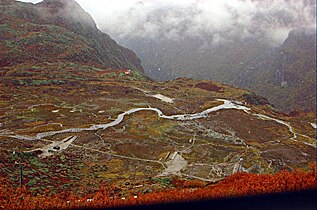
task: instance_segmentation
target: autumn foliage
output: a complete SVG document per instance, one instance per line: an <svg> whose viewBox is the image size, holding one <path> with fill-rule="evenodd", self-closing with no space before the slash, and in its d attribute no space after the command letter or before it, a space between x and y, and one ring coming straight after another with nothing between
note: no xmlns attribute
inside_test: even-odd
<svg viewBox="0 0 317 210"><path fill-rule="evenodd" d="M104 187L100 188L98 192L92 195L80 197L72 193L68 194L64 193L49 195L48 192L41 195L33 195L28 192L26 188L20 189L14 189L9 181L4 178L0 179L0 209L45 209L56 208L69 209L74 208L111 207L150 204L172 202L217 198L231 197L251 195L257 195L269 193L296 191L310 189L316 189L317 184L316 179L316 169L313 168L309 173L296 171L292 172L283 171L274 175L270 174L250 174L242 172L237 173L216 184L205 186L202 182L194 181L183 181L175 179L172 183L178 184L177 188L169 190L133 196L127 198L115 197L110 197L108 189Z"/></svg>

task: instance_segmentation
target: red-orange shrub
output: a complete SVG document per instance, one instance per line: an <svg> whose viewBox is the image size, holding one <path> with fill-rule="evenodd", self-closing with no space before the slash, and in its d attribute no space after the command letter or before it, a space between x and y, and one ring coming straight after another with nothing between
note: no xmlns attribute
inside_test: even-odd
<svg viewBox="0 0 317 210"><path fill-rule="evenodd" d="M206 184L204 182L197 180L187 180L183 183L183 187L186 188L201 188L205 186Z"/></svg>
<svg viewBox="0 0 317 210"><path fill-rule="evenodd" d="M110 197L109 190L102 186L96 194L79 197L73 194L63 193L48 195L48 192L41 195L33 195L27 191L25 187L22 189L14 189L8 179L0 177L0 209L49 209L53 208L62 209L80 208L109 207L114 207L130 205L162 203L168 202L185 201L203 199L220 198L234 196L242 196L278 192L294 191L299 190L312 189L317 187L316 176L316 169L312 168L310 172L306 173L297 171L291 172L283 171L274 175L268 174L256 175L258 174L237 173L218 183L204 187L204 183L199 181L192 180L183 182L184 181L175 178L173 182L178 189L156 192L140 195L137 197L129 197L125 199ZM189 189L185 187L195 187L196 189Z"/></svg>

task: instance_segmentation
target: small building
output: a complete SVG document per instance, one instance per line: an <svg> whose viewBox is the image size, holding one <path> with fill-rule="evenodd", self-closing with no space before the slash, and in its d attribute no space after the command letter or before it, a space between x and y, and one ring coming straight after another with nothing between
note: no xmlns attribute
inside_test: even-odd
<svg viewBox="0 0 317 210"><path fill-rule="evenodd" d="M125 70L125 75L129 75L131 72L131 70Z"/></svg>

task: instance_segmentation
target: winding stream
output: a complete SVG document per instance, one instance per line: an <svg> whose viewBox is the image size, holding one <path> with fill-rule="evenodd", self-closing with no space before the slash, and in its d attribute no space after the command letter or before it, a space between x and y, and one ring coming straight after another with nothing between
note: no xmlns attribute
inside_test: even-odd
<svg viewBox="0 0 317 210"><path fill-rule="evenodd" d="M10 135L10 137L22 140L39 140L46 137L53 136L57 134L68 133L76 133L84 131L92 131L102 129L104 129L115 126L122 122L125 116L141 111L153 111L157 113L160 118L174 120L182 120L182 121L198 119L202 118L206 118L209 113L224 109L235 109L247 111L251 109L250 108L243 106L235 104L230 101L222 99L216 99L225 103L212 108L211 108L199 113L192 114L170 115L172 116L164 115L162 111L156 108L137 108L131 109L125 112L118 115L117 119L109 123L105 124L99 124L93 125L87 128L71 128L62 130L39 133L34 137L19 135Z"/></svg>
<svg viewBox="0 0 317 210"><path fill-rule="evenodd" d="M264 115L260 114L252 114L255 116L259 117L261 119L265 120L269 120L274 121L278 123L286 126L287 128L288 126L289 132L291 132L293 135L294 136L290 138L292 141L299 142L306 145L311 146L316 148L316 144L311 144L307 142L301 141L296 140L296 139L299 135L304 137L307 138L311 138L305 135L299 134L298 134L294 131L293 127L287 122L274 118Z"/></svg>
<svg viewBox="0 0 317 210"><path fill-rule="evenodd" d="M297 141L295 140L299 134L296 133L291 125L287 122L261 114L257 114L249 112L251 109L245 106L234 103L228 100L222 99L216 99L221 102L222 100L223 104L217 106L198 113L190 114L169 115L164 115L162 111L157 108L134 108L124 112L124 113L119 114L117 118L113 121L109 123L105 124L96 124L91 126L87 128L71 128L62 130L39 133L35 136L11 135L6 136L22 140L39 140L46 137L53 136L57 134L68 133L76 133L84 131L93 131L101 129L106 129L110 127L113 127L121 123L126 115L129 115L137 112L144 111L153 111L157 113L160 118L171 120L186 121L198 119L207 117L209 113L214 112L225 109L233 109L242 110L249 114L253 115L263 120L269 120L274 121L287 127L289 131L293 135L290 140ZM302 143L316 148L316 145L301 141L298 141Z"/></svg>

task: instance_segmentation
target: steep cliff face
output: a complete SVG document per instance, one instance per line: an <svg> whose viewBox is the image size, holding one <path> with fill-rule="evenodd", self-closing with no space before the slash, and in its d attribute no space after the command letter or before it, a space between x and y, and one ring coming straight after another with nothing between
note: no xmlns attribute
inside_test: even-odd
<svg viewBox="0 0 317 210"><path fill-rule="evenodd" d="M119 45L109 36L98 29L92 17L81 8L79 4L72 0L68 1L64 0L46 0L42 2L34 5L19 2L1 3L2 12L0 17L3 23L1 30L1 37L6 42L0 59L3 66L14 64L20 61L29 59L37 61L46 61L60 59L68 61L72 61L98 64L114 68L124 68L138 70L143 72L140 60L132 51ZM55 56L48 56L47 50L53 46L53 54L55 49Z"/></svg>
<svg viewBox="0 0 317 210"><path fill-rule="evenodd" d="M291 31L288 37L281 46L266 52L253 61L244 69L235 82L235 85L245 88L256 90L257 93L269 99L276 107L285 110L283 111L300 110L311 111L315 110L316 88L316 83L315 68L316 64L315 49L315 33L313 29L303 28Z"/></svg>

